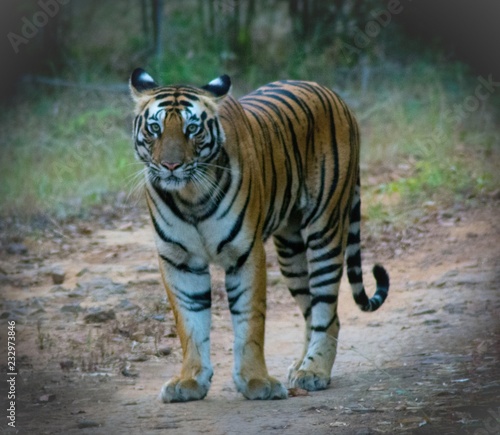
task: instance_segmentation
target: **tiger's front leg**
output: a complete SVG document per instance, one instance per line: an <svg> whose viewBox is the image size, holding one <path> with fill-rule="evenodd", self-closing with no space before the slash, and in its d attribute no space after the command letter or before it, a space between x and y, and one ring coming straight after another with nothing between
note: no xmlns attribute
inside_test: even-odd
<svg viewBox="0 0 500 435"><path fill-rule="evenodd" d="M263 244L256 242L251 254L242 266L237 265L226 270L226 286L234 333L234 363L233 378L237 388L247 399L287 399L287 390L280 381L268 375L264 354L264 345L266 306L266 273L265 254Z"/></svg>
<svg viewBox="0 0 500 435"><path fill-rule="evenodd" d="M183 361L180 375L171 379L165 383L161 390L160 397L163 402L179 402L204 399L210 387L213 371L210 359L211 293L209 267L202 262L193 260L182 263L177 263L167 257L160 254L160 261L162 277L175 318L178 335L180 339L183 353Z"/></svg>

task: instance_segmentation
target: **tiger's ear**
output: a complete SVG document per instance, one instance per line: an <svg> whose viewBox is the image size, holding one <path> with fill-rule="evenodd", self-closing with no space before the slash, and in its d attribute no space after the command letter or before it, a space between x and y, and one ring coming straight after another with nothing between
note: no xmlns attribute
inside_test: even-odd
<svg viewBox="0 0 500 435"><path fill-rule="evenodd" d="M212 94L218 99L221 99L227 95L228 95L231 89L231 80L228 75L224 74L208 83L208 84L201 88L208 91Z"/></svg>
<svg viewBox="0 0 500 435"><path fill-rule="evenodd" d="M132 98L137 102L142 98L147 91L157 88L159 86L155 81L146 71L141 68L136 68L132 73L130 78L129 85L131 90Z"/></svg>

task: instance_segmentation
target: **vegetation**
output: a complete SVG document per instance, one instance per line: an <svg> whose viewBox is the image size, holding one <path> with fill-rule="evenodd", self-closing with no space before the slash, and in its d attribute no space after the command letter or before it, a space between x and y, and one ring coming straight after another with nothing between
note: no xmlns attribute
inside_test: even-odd
<svg viewBox="0 0 500 435"><path fill-rule="evenodd" d="M152 9L141 10L147 2L98 2L81 2L59 19L67 31L65 46L58 47L58 61L43 67L58 77L76 83L126 83L128 73L134 66L145 65L162 83L183 82L203 84L225 71L232 75L235 95L239 96L268 81L284 78L314 80L336 89L354 109L360 122L363 139L362 157L365 215L375 221L391 220L408 206L425 211L425 204L462 202L495 190L499 184L499 129L495 124L498 95L485 91L485 98L479 99L474 92L482 82L462 64L443 61L438 51L432 52L413 46L409 56L404 48L411 43L402 36L396 24L384 29L362 49L354 47L355 35L370 10L346 9L347 0L332 2L337 9L311 8L307 21L302 13L291 14L302 2L274 1L274 8L261 9L258 1L235 2L225 1L199 2L171 2L163 8L162 52L158 55L150 48L152 39L147 23ZM134 161L131 137L132 105L126 92L95 91L77 87L52 87L25 83L16 97L3 105L0 117L2 132L0 171L0 214L34 216L40 214L62 217L81 214L89 205L98 204L111 193L124 192L128 195L140 184L140 165ZM335 11L342 11L351 27L335 20ZM86 15L86 20L70 20L74 13ZM111 13L114 26L108 26ZM345 43L352 48L346 54Z"/></svg>

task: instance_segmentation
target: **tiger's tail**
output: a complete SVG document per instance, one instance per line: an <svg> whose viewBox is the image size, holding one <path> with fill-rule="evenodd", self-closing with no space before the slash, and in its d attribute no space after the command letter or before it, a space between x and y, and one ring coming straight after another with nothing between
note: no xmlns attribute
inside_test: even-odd
<svg viewBox="0 0 500 435"><path fill-rule="evenodd" d="M361 263L360 229L361 213L360 186L359 179L358 179L351 208L349 231L345 256L346 260L348 279L352 289L354 300L361 310L372 312L377 310L384 302L387 297L389 289L389 275L383 266L376 264L373 268L373 272L376 282L376 291L373 297L368 298L363 283Z"/></svg>

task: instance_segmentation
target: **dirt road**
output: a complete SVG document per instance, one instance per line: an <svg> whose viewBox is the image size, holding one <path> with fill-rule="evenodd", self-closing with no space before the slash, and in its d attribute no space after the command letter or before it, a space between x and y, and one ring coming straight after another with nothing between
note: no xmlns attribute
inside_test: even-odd
<svg viewBox="0 0 500 435"><path fill-rule="evenodd" d="M215 374L209 395L201 402L164 405L157 398L161 384L180 369L181 355L173 321L160 282L150 228L146 216L134 214L65 226L26 238L10 232L2 235L0 266L1 304L0 309L1 371L6 378L7 366L6 350L7 322L15 320L16 338L15 429L7 426L7 395L3 378L0 433L43 434L198 434L333 434L412 433L421 434L499 434L500 430L500 237L499 200L462 211L432 212L426 222L418 222L407 232L394 237L388 232L376 238L363 232L365 281L369 294L374 285L369 271L375 261L385 264L391 276L391 292L385 305L376 314L361 313L354 304L347 283L343 282L340 301L341 337L330 389L289 398L285 401L250 402L237 393L231 379L232 351L232 331L220 271L214 270L212 352ZM287 369L302 348L303 321L281 280L272 248L268 250L269 310L266 337L266 354L270 372L285 382Z"/></svg>

